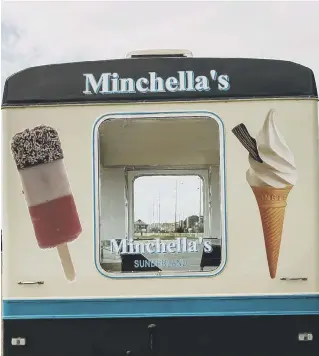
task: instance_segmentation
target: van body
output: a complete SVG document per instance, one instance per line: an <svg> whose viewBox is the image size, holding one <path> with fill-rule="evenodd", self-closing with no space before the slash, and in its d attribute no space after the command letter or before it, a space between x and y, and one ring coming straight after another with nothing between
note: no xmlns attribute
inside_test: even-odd
<svg viewBox="0 0 319 356"><path fill-rule="evenodd" d="M189 51L135 52L123 59L49 65L25 69L7 79L2 102L3 151L3 315L5 356L86 356L155 355L159 356L228 355L319 355L319 245L318 96L313 72L304 66L287 61L254 59L193 58ZM39 133L45 127L54 128L63 151L61 160L37 161L22 155L28 145L40 146ZM50 201L46 193L60 189L64 183L68 185L76 208L52 208L47 215L38 215ZM61 234L61 229L72 229L71 219L79 221L78 235L72 237ZM62 161L66 174L52 181L57 176L53 163ZM25 133L24 145L15 155L14 146L21 132ZM19 157L31 163L27 168L17 165ZM50 248L40 248L46 237L51 243ZM62 197L52 196L52 202Z"/></svg>

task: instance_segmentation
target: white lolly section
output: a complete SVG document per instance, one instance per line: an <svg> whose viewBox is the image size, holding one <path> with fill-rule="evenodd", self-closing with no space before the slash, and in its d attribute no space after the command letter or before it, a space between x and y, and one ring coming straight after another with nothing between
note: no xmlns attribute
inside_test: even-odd
<svg viewBox="0 0 319 356"><path fill-rule="evenodd" d="M288 185L295 185L298 177L293 155L277 128L273 119L274 111L271 110L266 119L262 129L256 137L257 147L259 155L264 163L260 163L249 157L250 168L248 170L246 176L248 183L252 186L270 186L276 188L282 188Z"/></svg>
<svg viewBox="0 0 319 356"><path fill-rule="evenodd" d="M29 207L41 204L71 194L71 189L62 158L58 160L44 164L40 164L33 167L29 167L19 171L23 187L25 198Z"/></svg>

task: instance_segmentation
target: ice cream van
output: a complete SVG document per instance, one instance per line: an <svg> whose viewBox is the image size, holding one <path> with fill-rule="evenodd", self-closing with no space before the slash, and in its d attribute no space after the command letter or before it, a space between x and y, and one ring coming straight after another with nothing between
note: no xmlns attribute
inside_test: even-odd
<svg viewBox="0 0 319 356"><path fill-rule="evenodd" d="M233 58L197 58L187 50L134 51L122 59L46 65L26 69L7 78L2 102L3 154L3 296L4 356L125 356L185 356L203 355L319 356L319 241L318 96L313 71L301 64L280 60Z"/></svg>

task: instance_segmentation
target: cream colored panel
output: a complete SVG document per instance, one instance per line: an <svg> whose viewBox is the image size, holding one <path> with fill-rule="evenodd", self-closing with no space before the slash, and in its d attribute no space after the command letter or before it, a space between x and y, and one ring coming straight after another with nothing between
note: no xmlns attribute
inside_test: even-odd
<svg viewBox="0 0 319 356"><path fill-rule="evenodd" d="M257 101L162 103L117 105L46 107L5 109L3 113L4 128L3 147L4 174L3 205L4 271L3 298L64 298L162 296L195 296L306 293L319 293L319 229L317 125L317 102L313 100L261 100ZM117 280L104 277L96 269L94 259L95 248L93 236L92 142L92 127L97 118L108 112L166 111L171 110L205 110L216 113L223 121L225 129L226 161L227 235L227 262L223 271L217 276L208 278L134 279ZM37 245L27 207L22 192L21 182L9 150L9 140L17 132L43 123L55 127L59 132L65 155L65 164L83 228L82 236L69 246L77 273L76 281L72 283L66 282L56 250L40 250ZM230 130L239 123L244 123L253 137L260 130L269 109L275 109L278 117L276 124L294 154L299 175L299 179L289 196L281 247L277 277L273 280L269 276L260 218L255 199L245 177L248 161L247 153ZM21 286L16 283L22 280L44 280L43 286ZM279 277L308 277L307 281L284 282Z"/></svg>

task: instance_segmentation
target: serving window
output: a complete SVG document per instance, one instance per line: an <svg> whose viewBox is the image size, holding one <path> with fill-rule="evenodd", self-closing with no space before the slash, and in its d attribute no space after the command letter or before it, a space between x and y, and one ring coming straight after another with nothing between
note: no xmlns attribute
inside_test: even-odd
<svg viewBox="0 0 319 356"><path fill-rule="evenodd" d="M125 117L114 117L100 120L95 131L95 181L96 205L95 210L96 232L96 257L98 268L103 274L114 277L171 276L186 276L216 274L221 270L225 261L225 248L224 167L223 136L221 123L213 117L190 115L171 114L133 115Z"/></svg>

